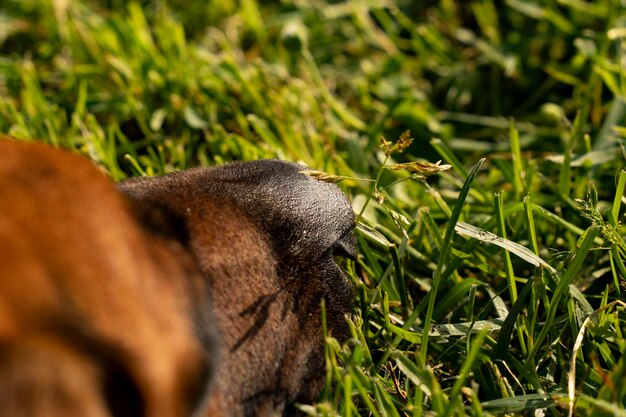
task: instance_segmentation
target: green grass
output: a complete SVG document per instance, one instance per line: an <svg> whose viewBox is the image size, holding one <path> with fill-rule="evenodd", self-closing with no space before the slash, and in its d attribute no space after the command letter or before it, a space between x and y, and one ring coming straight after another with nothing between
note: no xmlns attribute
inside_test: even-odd
<svg viewBox="0 0 626 417"><path fill-rule="evenodd" d="M35 139L74 149L94 160L116 180L233 160L276 157L305 163L316 169L347 178L339 185L351 196L359 221L359 260L346 265L357 296L357 312L351 324L353 338L343 347L330 338L327 345L328 383L319 404L302 407L313 416L532 415L537 408L547 415L566 415L571 409L580 416L626 415L626 314L622 300L626 275L624 214L626 114L626 4L620 0L452 1L428 2L354 1L344 3L308 2L206 1L38 0L5 0L0 7L0 132L26 141ZM442 160L440 167L415 162Z"/></svg>

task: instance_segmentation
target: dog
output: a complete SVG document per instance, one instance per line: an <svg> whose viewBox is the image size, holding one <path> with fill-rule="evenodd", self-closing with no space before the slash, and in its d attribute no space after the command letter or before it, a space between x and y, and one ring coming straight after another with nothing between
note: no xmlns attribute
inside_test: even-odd
<svg viewBox="0 0 626 417"><path fill-rule="evenodd" d="M182 171L159 177L130 179L114 186L92 163L76 155L39 144L29 144L0 139L0 295L0 416L271 416L296 414L295 404L315 401L324 383L324 344L321 304L324 300L328 333L343 342L349 334L345 316L352 311L352 291L334 257L355 258L354 216L349 202L339 188L306 175L307 167L277 160L264 160Z"/></svg>

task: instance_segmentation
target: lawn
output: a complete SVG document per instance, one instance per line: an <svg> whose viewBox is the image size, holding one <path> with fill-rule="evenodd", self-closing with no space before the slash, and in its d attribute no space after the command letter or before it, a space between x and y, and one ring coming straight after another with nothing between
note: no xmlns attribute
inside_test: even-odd
<svg viewBox="0 0 626 417"><path fill-rule="evenodd" d="M623 226L626 178L626 3L622 0L523 0L423 1L354 0L347 2L288 0L270 2L219 0L2 0L0 7L0 133L24 140L40 140L74 150L92 159L115 180L243 159L277 158L300 162L330 175L351 198L358 221L359 259L345 264L357 298L351 338L343 347L329 336L327 346L327 385L318 404L301 406L308 414L323 416L442 416L535 415L626 416L626 309L620 292L626 291L626 246Z"/></svg>

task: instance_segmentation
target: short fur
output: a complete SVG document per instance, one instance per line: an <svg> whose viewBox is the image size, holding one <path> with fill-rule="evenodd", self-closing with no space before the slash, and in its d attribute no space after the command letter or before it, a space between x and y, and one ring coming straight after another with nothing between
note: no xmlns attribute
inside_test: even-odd
<svg viewBox="0 0 626 417"><path fill-rule="evenodd" d="M336 255L355 257L356 245L353 233L354 220L350 204L335 185L322 182L303 174L305 167L287 162L263 160L245 163L236 163L212 169L194 169L156 178L135 178L118 185L120 190L133 199L158 206L183 219L190 246L207 277L213 292L222 357L216 372L217 384L210 397L210 409L213 415L249 416L292 415L294 410L287 407L294 402L312 402L318 395L324 380L324 353L320 302L325 300L329 332L340 340L347 338L345 315L351 311L352 295L343 273L332 258Z"/></svg>
<svg viewBox="0 0 626 417"><path fill-rule="evenodd" d="M210 293L196 262L180 243L153 233L139 225L126 202L106 177L88 161L70 153L41 145L0 140L0 297L0 415L4 417L42 416L187 416L202 405L213 365Z"/></svg>
<svg viewBox="0 0 626 417"><path fill-rule="evenodd" d="M332 256L355 256L352 210L339 188L302 174L303 166L277 161L260 161L184 171L162 177L133 179L117 185L128 200L122 198L92 164L70 153L42 146L0 140L0 387L0 416L252 416L291 415L293 402L311 402L317 397L325 376L320 301L325 299L329 332L343 341L348 335L344 316L351 311L351 291Z"/></svg>

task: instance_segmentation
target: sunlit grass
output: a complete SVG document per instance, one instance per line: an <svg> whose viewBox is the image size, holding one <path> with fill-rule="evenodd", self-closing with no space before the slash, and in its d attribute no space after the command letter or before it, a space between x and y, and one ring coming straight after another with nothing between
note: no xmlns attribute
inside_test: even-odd
<svg viewBox="0 0 626 417"><path fill-rule="evenodd" d="M40 140L75 150L93 159L116 180L239 159L276 157L306 163L315 171L329 173L351 197L358 220L359 259L347 267L357 299L350 341L343 347L330 338L327 346L328 382L319 403L302 407L311 415L384 416L531 414L564 415L573 407L577 416L626 415L625 317L621 295L626 275L623 216L626 122L625 7L620 0L535 2L517 1L441 1L425 7L421 2L310 2L152 1L6 0L0 8L0 132L23 140Z"/></svg>

